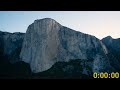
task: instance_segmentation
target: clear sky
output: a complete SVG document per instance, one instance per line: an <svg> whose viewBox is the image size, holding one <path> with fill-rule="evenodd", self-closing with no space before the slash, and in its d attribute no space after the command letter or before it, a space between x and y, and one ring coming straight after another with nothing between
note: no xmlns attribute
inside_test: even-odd
<svg viewBox="0 0 120 90"><path fill-rule="evenodd" d="M38 19L47 18L52 18L54 19L62 25L66 26L77 31L78 31L92 35L93 35L100 39L109 35L113 37L114 38L120 38L120 11L0 11L0 31L15 32L26 32L28 25L29 25L34 22L34 20Z"/></svg>

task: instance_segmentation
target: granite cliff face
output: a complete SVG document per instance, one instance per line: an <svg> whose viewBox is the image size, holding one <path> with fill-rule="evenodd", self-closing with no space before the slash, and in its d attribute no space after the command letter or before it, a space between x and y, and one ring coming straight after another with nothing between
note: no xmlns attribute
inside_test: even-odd
<svg viewBox="0 0 120 90"><path fill-rule="evenodd" d="M120 72L120 39L114 39L110 36L106 37L101 40L98 39L94 36L82 33L63 26L54 20L50 18L45 18L43 19L35 20L28 28L26 32L26 34L22 33L16 33L0 32L0 77L8 77L8 74L13 77L17 75L19 77L23 76L31 78L85 78L90 76L91 79L93 72Z"/></svg>
<svg viewBox="0 0 120 90"><path fill-rule="evenodd" d="M36 20L30 25L29 26L26 32L23 43L22 48L20 55L21 60L25 62L30 64L31 70L35 73L44 71L50 69L55 63L60 62L69 62L72 60L80 60L81 64L83 68L82 73L87 74L88 74L89 70L85 67L87 66L90 67L91 72L99 72L104 71L109 72L113 70L113 69L110 64L109 60L107 56L108 51L107 50L106 46L100 40L93 36L82 33L63 26L54 20L49 18L43 18L45 19Z"/></svg>
<svg viewBox="0 0 120 90"><path fill-rule="evenodd" d="M22 44L24 36L24 33L20 33L18 32L14 33L2 32L0 30L0 48L1 46L0 53L0 57L4 57L12 63L16 62L20 60L19 57L20 51L21 53Z"/></svg>
<svg viewBox="0 0 120 90"><path fill-rule="evenodd" d="M108 36L104 38L103 37L102 42L108 47L109 45L109 47L119 53L120 53L120 38L116 39L114 39L110 36Z"/></svg>
<svg viewBox="0 0 120 90"><path fill-rule="evenodd" d="M108 54L107 55L109 59L110 63L110 65L114 67L116 70L120 72L120 38L116 39L114 39L110 36L108 36L104 38L103 37L102 41L106 46L108 50Z"/></svg>

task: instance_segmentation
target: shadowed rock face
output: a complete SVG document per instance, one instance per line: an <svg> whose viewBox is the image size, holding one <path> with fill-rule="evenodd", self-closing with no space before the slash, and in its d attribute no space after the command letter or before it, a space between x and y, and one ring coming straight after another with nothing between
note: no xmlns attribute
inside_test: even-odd
<svg viewBox="0 0 120 90"><path fill-rule="evenodd" d="M111 66L113 66L116 70L120 72L120 38L116 39L114 39L110 36L108 36L104 38L103 37L102 41L106 46L108 50L108 54L107 55L109 59Z"/></svg>
<svg viewBox="0 0 120 90"><path fill-rule="evenodd" d="M114 39L110 36L108 36L104 38L103 37L102 42L108 47L109 47L115 51L119 53L120 53L120 38L116 39Z"/></svg>
<svg viewBox="0 0 120 90"><path fill-rule="evenodd" d="M1 49L0 47L0 52L1 58L2 56L7 58L11 63L13 63L20 60L19 57L20 52L22 47L23 37L24 39L24 33L12 33L4 32L0 32L0 45Z"/></svg>
<svg viewBox="0 0 120 90"><path fill-rule="evenodd" d="M49 18L43 18L45 19L36 20L30 25L29 26L25 35L23 43L22 48L20 55L21 60L30 64L30 65L32 72L36 72L34 73L41 72L47 70L52 67L55 63L60 61L64 62L68 62L71 60L75 60L77 59L82 60L86 60L88 64L88 66L93 70L91 71L96 72L107 71L108 72L113 69L112 68L110 65L109 61L106 56L107 50L103 43L98 39L96 37L79 32L63 26L54 20ZM84 72L86 71L85 69Z"/></svg>

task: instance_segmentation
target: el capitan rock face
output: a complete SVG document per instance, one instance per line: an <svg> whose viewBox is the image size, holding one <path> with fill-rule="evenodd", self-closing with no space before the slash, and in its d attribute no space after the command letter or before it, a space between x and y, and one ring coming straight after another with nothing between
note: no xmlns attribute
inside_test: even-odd
<svg viewBox="0 0 120 90"><path fill-rule="evenodd" d="M29 26L25 35L23 43L22 48L20 55L21 60L30 64L31 70L35 73L44 71L50 69L55 63L60 61L64 62L68 62L71 60L83 60L81 61L85 63L81 63L83 67L86 65L90 67L92 71L90 72L99 72L104 71L108 72L114 69L110 66L110 65L109 61L106 55L108 52L107 53L107 49L105 46L100 40L93 36L82 33L63 26L54 20L49 18L43 18L45 19L36 20L30 25ZM86 68L84 68L83 73L86 74L88 74Z"/></svg>
<svg viewBox="0 0 120 90"><path fill-rule="evenodd" d="M23 45L20 56L22 60L28 63L30 63L31 68L33 72L39 72L49 69L56 61L56 59L58 51L58 47L60 43L58 37L58 32L60 29L61 25L59 24L55 21L51 19L44 19L40 20L35 20L35 22L28 27L24 40Z"/></svg>

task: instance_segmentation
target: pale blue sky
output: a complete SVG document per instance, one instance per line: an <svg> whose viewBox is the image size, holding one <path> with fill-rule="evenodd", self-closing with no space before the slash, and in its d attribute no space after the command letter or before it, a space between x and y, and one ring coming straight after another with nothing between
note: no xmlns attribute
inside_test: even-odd
<svg viewBox="0 0 120 90"><path fill-rule="evenodd" d="M58 22L62 25L66 26L72 29L85 33L93 35L100 39L109 35L113 37L114 38L120 38L120 11L0 11L0 29L1 31L14 32L26 32L27 28L30 24L34 22L34 20L39 19L46 18L46 17L55 19Z"/></svg>

